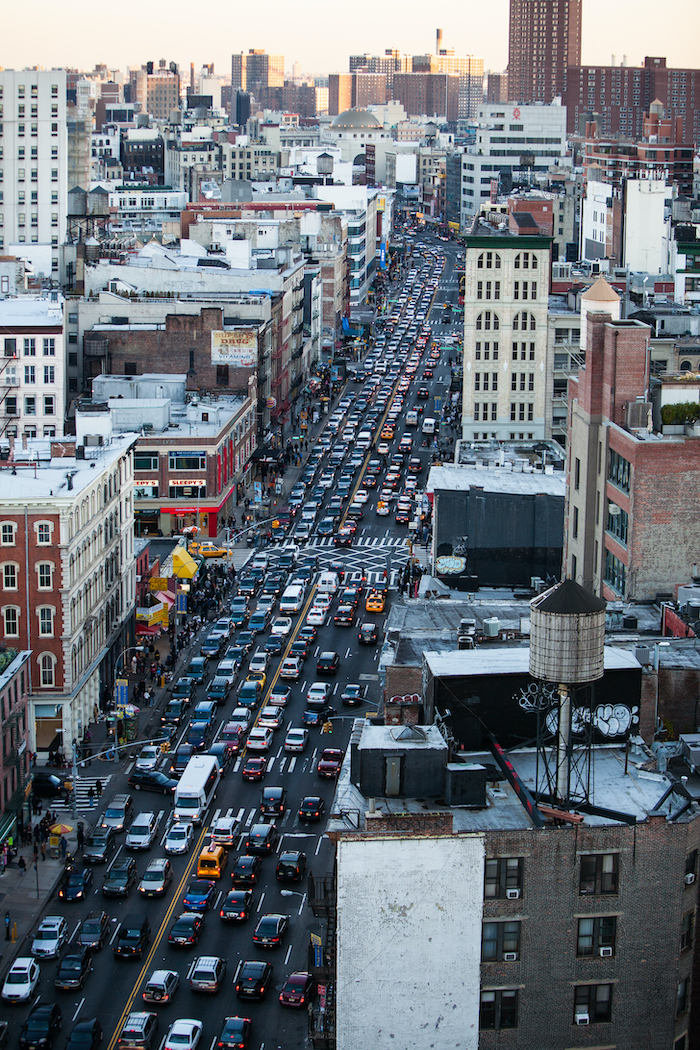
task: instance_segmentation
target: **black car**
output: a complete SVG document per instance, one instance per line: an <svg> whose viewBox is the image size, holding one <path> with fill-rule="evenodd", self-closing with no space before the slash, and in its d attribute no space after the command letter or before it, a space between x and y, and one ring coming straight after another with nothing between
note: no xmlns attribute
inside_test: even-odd
<svg viewBox="0 0 700 1050"><path fill-rule="evenodd" d="M271 635L266 641L263 650L270 655L273 656L279 655L284 647L286 639L277 635Z"/></svg>
<svg viewBox="0 0 700 1050"><path fill-rule="evenodd" d="M242 961L238 965L234 981L234 986L237 996L242 999L264 999L273 976L273 967L269 963L257 961Z"/></svg>
<svg viewBox="0 0 700 1050"><path fill-rule="evenodd" d="M92 867L84 867L82 868L69 868L64 875L59 891L59 898L65 901L70 902L84 900L92 883L93 875Z"/></svg>
<svg viewBox="0 0 700 1050"><path fill-rule="evenodd" d="M173 775L177 777L181 776L195 751L193 746L185 743L180 745L174 753L171 765L171 771Z"/></svg>
<svg viewBox="0 0 700 1050"><path fill-rule="evenodd" d="M256 595L258 588L258 580L251 576L239 578L237 589L238 594L249 598Z"/></svg>
<svg viewBox="0 0 700 1050"><path fill-rule="evenodd" d="M286 789L280 786L270 786L263 789L260 808L262 814L268 815L281 816L284 814L286 806Z"/></svg>
<svg viewBox="0 0 700 1050"><path fill-rule="evenodd" d="M425 400L429 399L430 395L430 390L426 387L420 387L416 394L417 399Z"/></svg>
<svg viewBox="0 0 700 1050"><path fill-rule="evenodd" d="M232 883L235 889L244 889L253 886L257 883L261 870L262 865L260 856L242 855L238 857L231 873Z"/></svg>
<svg viewBox="0 0 700 1050"><path fill-rule="evenodd" d="M253 942L256 946L268 948L280 947L289 927L289 919L286 914L278 913L271 913L262 916L258 922L253 933Z"/></svg>
<svg viewBox="0 0 700 1050"><path fill-rule="evenodd" d="M325 802L320 796L307 796L302 801L298 814L300 821L307 822L319 822L322 818L325 812Z"/></svg>
<svg viewBox="0 0 700 1050"><path fill-rule="evenodd" d="M187 911L181 914L177 919L171 929L167 941L172 945L182 947L189 947L197 944L204 925L204 916L200 913Z"/></svg>
<svg viewBox="0 0 700 1050"><path fill-rule="evenodd" d="M292 644L289 651L289 656L296 657L303 662L307 656L310 643L306 638L298 637Z"/></svg>
<svg viewBox="0 0 700 1050"><path fill-rule="evenodd" d="M213 755L218 759L221 778L226 775L235 759L236 749L229 743L225 741L217 741L210 746L207 752L208 755Z"/></svg>
<svg viewBox="0 0 700 1050"><path fill-rule="evenodd" d="M317 675L336 675L340 666L340 658L337 652L330 651L328 652L323 652L319 655L316 666Z"/></svg>
<svg viewBox="0 0 700 1050"><path fill-rule="evenodd" d="M129 785L136 790L148 790L168 795L173 795L178 785L178 780L170 778L164 773L158 770L148 771L143 771L134 769L131 774L128 780Z"/></svg>
<svg viewBox="0 0 700 1050"><path fill-rule="evenodd" d="M196 752L204 752L210 745L213 733L211 723L202 721L197 722L191 722L188 728L186 742L192 746Z"/></svg>
<svg viewBox="0 0 700 1050"><path fill-rule="evenodd" d="M354 621L355 609L352 605L339 605L334 616L334 624L337 626L352 626Z"/></svg>
<svg viewBox="0 0 700 1050"><path fill-rule="evenodd" d="M66 1046L66 1050L97 1050L104 1034L101 1025L97 1017L79 1022L75 1025Z"/></svg>
<svg viewBox="0 0 700 1050"><path fill-rule="evenodd" d="M110 933L110 919L106 912L100 911L92 911L83 921L78 932L77 943L94 951L101 950Z"/></svg>
<svg viewBox="0 0 700 1050"><path fill-rule="evenodd" d="M150 943L151 937L150 923L144 914L136 914L128 916L121 922L116 940L111 947L115 958L140 959Z"/></svg>
<svg viewBox="0 0 700 1050"><path fill-rule="evenodd" d="M252 631L240 631L236 638L236 645L242 649L246 655L250 652L254 643L255 635Z"/></svg>
<svg viewBox="0 0 700 1050"><path fill-rule="evenodd" d="M253 892L250 890L241 889L230 891L221 904L219 914L220 918L226 921L233 921L238 922L245 921L249 919L253 903Z"/></svg>
<svg viewBox="0 0 700 1050"><path fill-rule="evenodd" d="M89 864L98 864L105 863L116 849L116 842L114 830L111 828L96 828L94 832L88 836L84 844L83 851L83 862Z"/></svg>
<svg viewBox="0 0 700 1050"><path fill-rule="evenodd" d="M40 1002L33 1009L22 1027L19 1038L19 1045L22 1050L45 1050L52 1046L62 1026L62 1016L61 1011L57 1004L45 1003Z"/></svg>
<svg viewBox="0 0 700 1050"><path fill-rule="evenodd" d="M218 1050L247 1050L252 1027L252 1023L250 1019L237 1016L231 1016L224 1019L224 1024L217 1042Z"/></svg>
<svg viewBox="0 0 700 1050"><path fill-rule="evenodd" d="M102 887L103 896L126 897L137 880L137 866L133 858L119 858L109 869Z"/></svg>
<svg viewBox="0 0 700 1050"><path fill-rule="evenodd" d="M86 947L78 947L65 955L61 961L54 982L56 988L62 990L82 989L91 969L92 952Z"/></svg>
<svg viewBox="0 0 700 1050"><path fill-rule="evenodd" d="M285 851L281 853L276 866L276 877L279 882L298 882L303 879L306 866L306 854L300 851Z"/></svg>
<svg viewBox="0 0 700 1050"><path fill-rule="evenodd" d="M171 699L161 717L161 725L164 727L179 726L179 725L189 706L189 702L181 699Z"/></svg>
<svg viewBox="0 0 700 1050"><path fill-rule="evenodd" d="M376 624L372 623L363 623L358 633L358 639L361 644L368 644L372 645L377 643L378 639L378 632Z"/></svg>
<svg viewBox="0 0 700 1050"><path fill-rule="evenodd" d="M195 679L189 676L183 676L174 684L171 690L171 698L174 700L192 701L196 698L197 684Z"/></svg>

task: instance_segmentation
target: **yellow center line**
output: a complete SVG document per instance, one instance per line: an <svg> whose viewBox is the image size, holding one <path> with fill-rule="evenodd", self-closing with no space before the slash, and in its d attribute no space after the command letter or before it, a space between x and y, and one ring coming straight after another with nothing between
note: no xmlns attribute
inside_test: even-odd
<svg viewBox="0 0 700 1050"><path fill-rule="evenodd" d="M107 1046L107 1050L114 1050L123 1026L131 1010L147 971L151 965L155 954L159 947L166 930L167 925L178 902L186 882L189 878L199 855L204 838L209 831L209 826L203 827L191 859L188 864L161 924L155 939L138 976L111 1038Z"/></svg>

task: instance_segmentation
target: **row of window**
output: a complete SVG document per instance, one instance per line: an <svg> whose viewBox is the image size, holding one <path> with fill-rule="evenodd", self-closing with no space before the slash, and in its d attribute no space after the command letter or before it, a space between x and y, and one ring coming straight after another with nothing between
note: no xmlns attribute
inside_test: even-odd
<svg viewBox="0 0 700 1050"><path fill-rule="evenodd" d="M37 616L39 637L54 637L54 622L56 615L56 609L52 606L41 606L34 609ZM20 633L19 627L20 623L21 609L15 606L5 606L1 609L3 621L5 638L14 638L19 637Z"/></svg>
<svg viewBox="0 0 700 1050"><path fill-rule="evenodd" d="M520 958L522 938L521 921L485 921L482 926L481 962L507 962L516 961ZM578 919L576 943L576 957L612 956L615 954L617 930L617 916L595 916ZM684 950L693 942L691 930L691 942L685 946Z"/></svg>
<svg viewBox="0 0 700 1050"><path fill-rule="evenodd" d="M45 395L43 398L43 415L47 416L51 416L55 415L56 409L56 398L52 395ZM37 399L34 395L29 395L24 397L24 415L33 416L37 414ZM13 396L8 396L4 401L6 414L11 416L19 414L17 397Z"/></svg>
<svg viewBox="0 0 700 1050"><path fill-rule="evenodd" d="M3 590L8 591L18 590L19 586L19 576L20 566L16 563L5 563L1 566L2 572L2 576ZM43 590L49 590L53 589L53 579L54 567L53 563L47 562L40 562L34 567L37 574L38 589Z"/></svg>
<svg viewBox="0 0 700 1050"><path fill-rule="evenodd" d="M480 253L477 259L477 269L501 269L502 263L501 256L497 252L488 251ZM525 252L516 254L513 265L515 269L531 269L536 270L538 267L538 260L535 253Z"/></svg>
<svg viewBox="0 0 700 1050"><path fill-rule="evenodd" d="M14 337L6 337L4 340L4 357L18 357L18 339ZM22 340L23 350L23 356L28 356L32 357L36 356L37 342L37 337L27 337ZM43 356L56 357L56 339L53 337L44 337L42 340Z"/></svg>
<svg viewBox="0 0 700 1050"><path fill-rule="evenodd" d="M576 986L574 992L572 1023L576 1025L607 1023L612 1020L613 984L588 984ZM482 990L480 1000L480 1015L479 1026L481 1030L494 1030L515 1029L518 1024L518 1001L520 993L518 989Z"/></svg>
<svg viewBox="0 0 700 1050"><path fill-rule="evenodd" d="M484 281L478 280L476 283L476 300L501 300L501 281ZM535 300L537 297L537 281L514 281L513 288L513 298L516 300Z"/></svg>
<svg viewBox="0 0 700 1050"><path fill-rule="evenodd" d="M16 124L16 133L18 137L24 137L26 133L26 126L24 122ZM51 122L51 132L52 136L58 136L59 132L59 127L58 122ZM37 137L38 133L38 123L30 123L30 132L32 137ZM4 134L4 127L2 123L0 123L0 136Z"/></svg>
<svg viewBox="0 0 700 1050"><path fill-rule="evenodd" d="M18 527L16 522L8 521L0 522L0 546L14 546L16 542L16 535ZM37 545L51 545L51 537L54 525L50 522L37 522L34 526L36 541Z"/></svg>
<svg viewBox="0 0 700 1050"><path fill-rule="evenodd" d="M20 83L17 87L17 92L18 98L22 99L26 97L26 85ZM32 84L30 87L30 98L38 98L38 85ZM51 98L58 98L59 90L58 84L51 84ZM3 96L3 86L0 86L0 100Z"/></svg>
<svg viewBox="0 0 700 1050"><path fill-rule="evenodd" d="M491 330L496 331L501 329L501 320L498 314L489 310L481 313L476 317L475 326L476 330ZM536 331L537 325L535 316L525 311L520 311L513 316L512 323L512 327L513 331Z"/></svg>

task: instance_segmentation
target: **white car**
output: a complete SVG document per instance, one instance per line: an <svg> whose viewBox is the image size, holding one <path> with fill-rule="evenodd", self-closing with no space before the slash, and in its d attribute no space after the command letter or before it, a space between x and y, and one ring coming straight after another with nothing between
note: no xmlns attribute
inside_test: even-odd
<svg viewBox="0 0 700 1050"><path fill-rule="evenodd" d="M273 742L273 731L270 727L258 725L249 732L247 743L247 749L250 751L267 751Z"/></svg>
<svg viewBox="0 0 700 1050"><path fill-rule="evenodd" d="M10 1002L25 1002L30 999L40 979L40 968L34 959L27 957L19 957L14 962L8 972L0 994L3 1000Z"/></svg>
<svg viewBox="0 0 700 1050"><path fill-rule="evenodd" d="M160 748L152 745L147 745L141 749L136 761L135 768L140 771L152 771L157 769L161 756Z"/></svg>
<svg viewBox="0 0 700 1050"><path fill-rule="evenodd" d="M327 618L327 612L324 608L314 605L308 612L306 619L307 624L317 627L321 626L325 626Z"/></svg>
<svg viewBox="0 0 700 1050"><path fill-rule="evenodd" d="M167 835L164 845L165 852L169 854L184 854L188 852L192 842L193 832L193 825L189 823L176 822L170 829Z"/></svg>
<svg viewBox="0 0 700 1050"><path fill-rule="evenodd" d="M236 707L228 719L227 724L233 723L240 724L243 729L247 731L251 722L251 713L249 709L244 707Z"/></svg>
<svg viewBox="0 0 700 1050"><path fill-rule="evenodd" d="M301 728L290 728L287 733L284 744L285 751L292 751L299 752L304 751L308 740L308 730Z"/></svg>
<svg viewBox="0 0 700 1050"><path fill-rule="evenodd" d="M357 490L354 498L355 502L362 504L366 504L369 498L369 494L367 490L361 488Z"/></svg>
<svg viewBox="0 0 700 1050"><path fill-rule="evenodd" d="M380 499L377 505L376 512L378 516L388 516L390 513L390 505L388 500L384 500Z"/></svg>
<svg viewBox="0 0 700 1050"><path fill-rule="evenodd" d="M268 669L270 661L270 655L258 649L249 661L248 672L250 673L257 672L265 674Z"/></svg>
<svg viewBox="0 0 700 1050"><path fill-rule="evenodd" d="M142 812L135 819L126 835L125 845L129 849L150 849L156 836L158 824L155 813L151 812Z"/></svg>
<svg viewBox="0 0 700 1050"><path fill-rule="evenodd" d="M211 829L211 843L227 847L231 849L234 845L238 836L239 823L236 817L225 816L217 818Z"/></svg>
<svg viewBox="0 0 700 1050"><path fill-rule="evenodd" d="M271 635L282 637L286 637L290 632L294 623L290 617L279 617L274 622L271 629Z"/></svg>
<svg viewBox="0 0 700 1050"><path fill-rule="evenodd" d="M295 657L287 657L282 663L279 672L279 677L284 680L290 679L297 680L301 677L302 671L302 666L300 660Z"/></svg>
<svg viewBox="0 0 700 1050"><path fill-rule="evenodd" d="M324 609L326 612L332 606L333 594L329 592L316 593L313 604L315 607Z"/></svg>
<svg viewBox="0 0 700 1050"><path fill-rule="evenodd" d="M258 725L261 727L267 727L273 730L277 729L282 725L284 718L280 707L274 705L270 705L263 708L260 714Z"/></svg>
<svg viewBox="0 0 700 1050"><path fill-rule="evenodd" d="M331 688L330 684L317 682L310 687L307 693L307 702L318 705L322 705L326 703L330 696L331 692Z"/></svg>
<svg viewBox="0 0 700 1050"><path fill-rule="evenodd" d="M184 1018L173 1021L162 1045L161 1050L195 1050L201 1038L203 1022L195 1019Z"/></svg>
<svg viewBox="0 0 700 1050"><path fill-rule="evenodd" d="M35 935L30 949L32 956L43 958L52 958L57 956L68 935L68 929L65 919L61 916L46 916L42 921Z"/></svg>

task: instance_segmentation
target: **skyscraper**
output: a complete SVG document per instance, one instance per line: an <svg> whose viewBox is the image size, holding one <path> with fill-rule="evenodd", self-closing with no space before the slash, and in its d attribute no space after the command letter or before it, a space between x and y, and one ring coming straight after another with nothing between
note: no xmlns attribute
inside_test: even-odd
<svg viewBox="0 0 700 1050"><path fill-rule="evenodd" d="M581 47L581 22L582 0L510 0L508 89L511 101L526 104L537 102L550 103L554 97L562 95L566 87L566 67L580 65Z"/></svg>
<svg viewBox="0 0 700 1050"><path fill-rule="evenodd" d="M253 91L273 87L282 87L284 83L284 56L269 54L261 49L249 49L248 53L232 54L232 88Z"/></svg>

